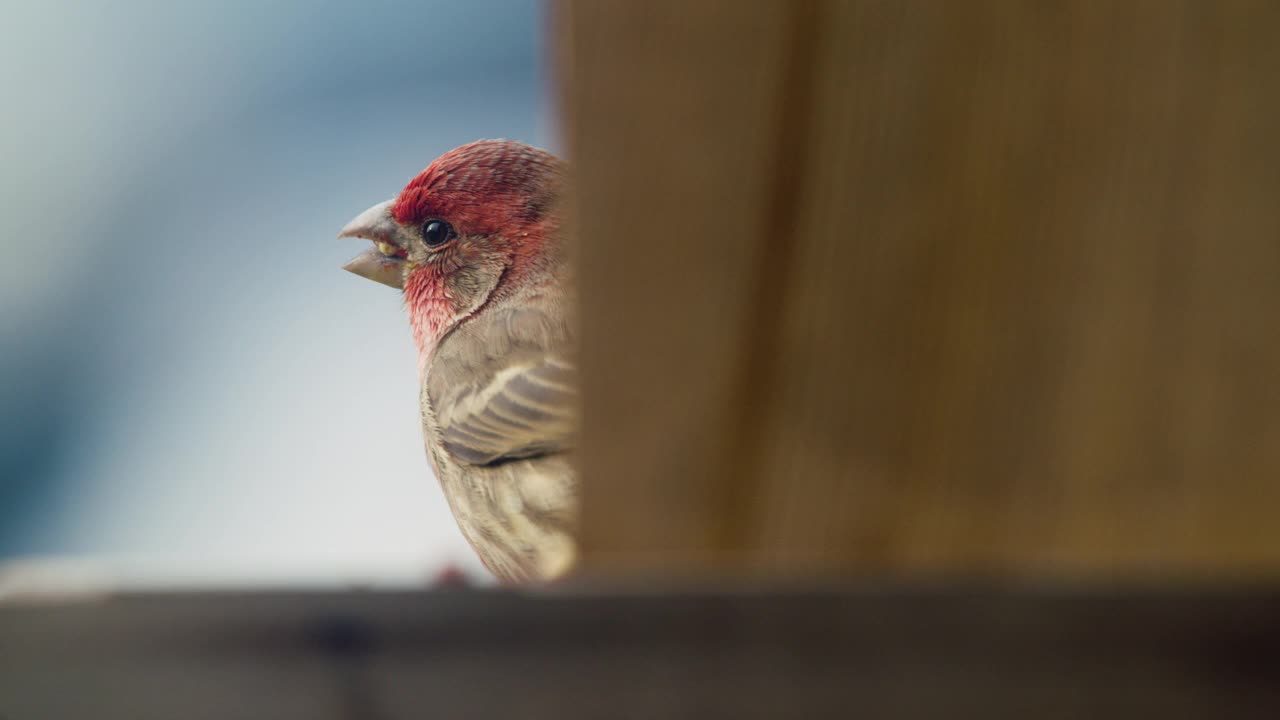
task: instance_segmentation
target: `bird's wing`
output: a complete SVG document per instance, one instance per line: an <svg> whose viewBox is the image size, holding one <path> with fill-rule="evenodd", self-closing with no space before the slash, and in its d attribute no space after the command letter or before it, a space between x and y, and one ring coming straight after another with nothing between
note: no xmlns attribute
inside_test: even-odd
<svg viewBox="0 0 1280 720"><path fill-rule="evenodd" d="M462 463L485 465L572 449L576 434L578 398L576 368L567 355L547 346L556 345L553 334L542 332L548 325L540 314L522 311L504 316L464 337L452 338L445 360L433 364L429 374L427 389L440 440L446 450Z"/></svg>
<svg viewBox="0 0 1280 720"><path fill-rule="evenodd" d="M573 367L555 358L547 358L540 362L506 367L495 374L487 382L474 384L463 392L455 393L433 408L445 449L462 462L479 465L555 452L570 447L574 436L576 393L573 383Z"/></svg>

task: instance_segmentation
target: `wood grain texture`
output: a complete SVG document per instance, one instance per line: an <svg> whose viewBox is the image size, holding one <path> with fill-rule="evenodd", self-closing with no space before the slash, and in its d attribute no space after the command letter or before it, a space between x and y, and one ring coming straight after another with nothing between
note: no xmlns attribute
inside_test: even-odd
<svg viewBox="0 0 1280 720"><path fill-rule="evenodd" d="M972 573L995 575L1274 575L1280 572L1280 72L1280 4L1261 2L681 2L584 2L563 4L569 144L575 170L584 345L584 556L587 571L742 572L771 574Z"/></svg>

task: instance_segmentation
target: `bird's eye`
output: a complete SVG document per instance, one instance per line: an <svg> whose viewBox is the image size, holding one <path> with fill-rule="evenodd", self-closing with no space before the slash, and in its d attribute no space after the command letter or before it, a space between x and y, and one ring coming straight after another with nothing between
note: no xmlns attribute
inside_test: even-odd
<svg viewBox="0 0 1280 720"><path fill-rule="evenodd" d="M427 220L422 227L422 236L426 245L431 248L439 247L449 241L455 234L453 229L447 222L437 219Z"/></svg>

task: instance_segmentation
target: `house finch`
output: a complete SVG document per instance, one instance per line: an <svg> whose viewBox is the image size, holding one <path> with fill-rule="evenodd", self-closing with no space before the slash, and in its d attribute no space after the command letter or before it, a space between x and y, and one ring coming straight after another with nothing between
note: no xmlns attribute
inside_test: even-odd
<svg viewBox="0 0 1280 720"><path fill-rule="evenodd" d="M338 236L370 239L375 246L352 260L344 269L402 291L418 352L421 419L427 453L461 531L488 568L503 581L545 580L566 572L576 553L571 534L576 509L576 478L569 456L575 444L577 403L570 283L558 204L564 173L561 161L545 151L514 142L484 140L453 149L434 161L393 199L369 208L344 227Z"/></svg>

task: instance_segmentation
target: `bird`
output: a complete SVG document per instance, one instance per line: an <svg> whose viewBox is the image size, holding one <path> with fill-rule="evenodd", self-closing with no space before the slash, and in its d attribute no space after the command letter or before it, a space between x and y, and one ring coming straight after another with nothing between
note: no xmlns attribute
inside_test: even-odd
<svg viewBox="0 0 1280 720"><path fill-rule="evenodd" d="M572 463L578 431L578 387L574 292L568 250L563 231L566 163L546 150L509 140L479 140L443 153L394 196L360 213L339 232L339 237L370 240L374 245L343 266L349 272L400 290L417 350L420 417L427 457L463 536L489 571L505 584L524 584L558 579L573 569L578 553L574 538L578 504L578 479Z"/></svg>

